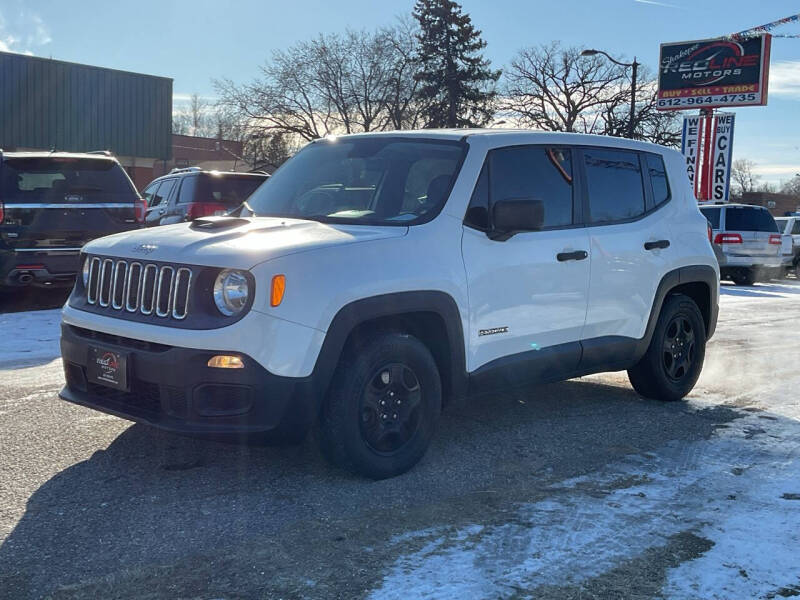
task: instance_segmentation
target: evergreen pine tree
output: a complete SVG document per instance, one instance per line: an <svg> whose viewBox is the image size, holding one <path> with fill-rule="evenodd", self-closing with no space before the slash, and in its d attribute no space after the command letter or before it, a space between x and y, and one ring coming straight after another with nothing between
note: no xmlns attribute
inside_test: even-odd
<svg viewBox="0 0 800 600"><path fill-rule="evenodd" d="M469 15L463 13L460 5L452 0L417 0L413 13L420 25L418 58L419 70L414 77L420 82L419 96L426 109L427 127L473 127L485 125L493 115L493 103L496 93L494 86L500 75L500 71L491 69L489 60L485 59L480 51L487 45L480 37L481 32L473 27Z"/></svg>

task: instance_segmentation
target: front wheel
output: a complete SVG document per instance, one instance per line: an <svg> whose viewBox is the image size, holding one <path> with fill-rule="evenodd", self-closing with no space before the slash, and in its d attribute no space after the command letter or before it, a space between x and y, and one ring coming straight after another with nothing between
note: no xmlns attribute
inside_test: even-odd
<svg viewBox="0 0 800 600"><path fill-rule="evenodd" d="M648 349L638 364L628 370L629 379L635 390L642 396L667 401L680 400L692 390L701 372L705 354L706 334L703 318L695 302L690 298L682 294L675 294L667 298L661 311Z"/></svg>
<svg viewBox="0 0 800 600"><path fill-rule="evenodd" d="M357 345L353 344L348 348L337 370L320 417L320 440L323 453L332 463L373 479L381 479L401 474L415 465L424 454L433 436L441 409L441 382L435 360L426 346L413 336L397 333L385 333L376 335Z"/></svg>

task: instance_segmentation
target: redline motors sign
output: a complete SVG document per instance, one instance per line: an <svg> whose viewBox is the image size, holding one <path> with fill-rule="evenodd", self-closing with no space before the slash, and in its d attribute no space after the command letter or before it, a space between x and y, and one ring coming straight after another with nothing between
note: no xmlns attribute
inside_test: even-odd
<svg viewBox="0 0 800 600"><path fill-rule="evenodd" d="M771 37L768 33L760 36L740 40L726 39L716 39L664 44L660 48L657 106L658 110L683 110L693 108L707 108L758 105L767 105L768 75Z"/></svg>

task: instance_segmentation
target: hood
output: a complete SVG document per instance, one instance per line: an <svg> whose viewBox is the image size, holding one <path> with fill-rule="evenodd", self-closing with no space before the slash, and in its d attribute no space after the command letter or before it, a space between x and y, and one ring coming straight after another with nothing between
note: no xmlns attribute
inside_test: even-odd
<svg viewBox="0 0 800 600"><path fill-rule="evenodd" d="M265 217L254 217L241 220L232 227L216 229L193 228L191 222L119 233L92 241L84 247L85 252L117 257L229 268L249 269L262 262L290 254L339 245L402 236L408 232L406 227L328 224L305 220Z"/></svg>

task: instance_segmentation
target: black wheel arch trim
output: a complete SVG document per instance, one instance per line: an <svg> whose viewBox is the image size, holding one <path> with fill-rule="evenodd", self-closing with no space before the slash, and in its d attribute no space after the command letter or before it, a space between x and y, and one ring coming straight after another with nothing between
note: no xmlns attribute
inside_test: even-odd
<svg viewBox="0 0 800 600"><path fill-rule="evenodd" d="M361 324L385 318L400 318L417 313L432 313L440 318L444 326L450 351L443 378L443 389L448 397L457 398L466 392L467 379L465 346L461 315L456 302L449 293L433 290L421 290L390 293L356 300L342 307L333 318L326 334L312 374L316 396L320 404L325 396L349 337Z"/></svg>

